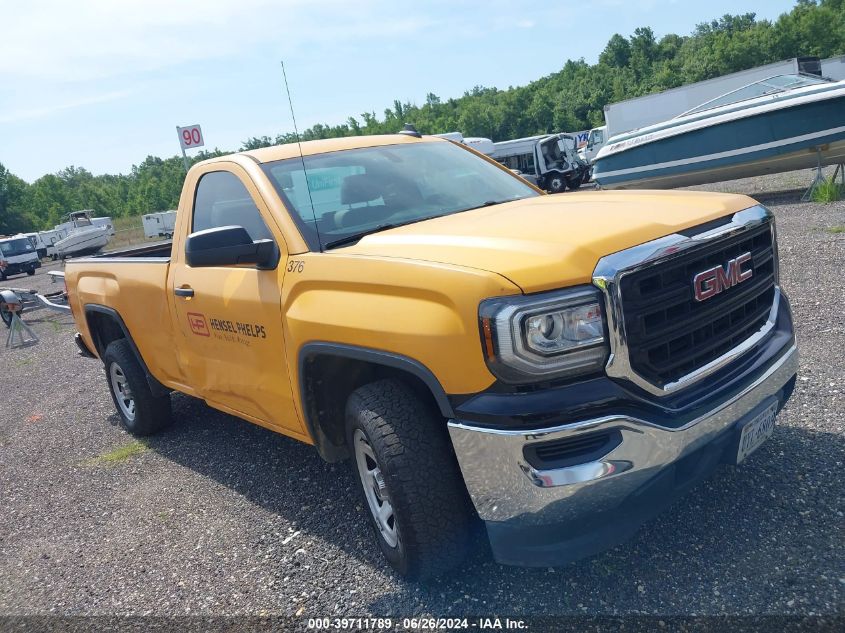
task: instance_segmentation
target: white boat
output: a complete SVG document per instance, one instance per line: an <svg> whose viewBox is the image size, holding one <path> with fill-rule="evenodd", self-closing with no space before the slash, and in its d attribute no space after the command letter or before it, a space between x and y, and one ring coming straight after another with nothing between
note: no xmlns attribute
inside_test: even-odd
<svg viewBox="0 0 845 633"><path fill-rule="evenodd" d="M87 211L80 211L69 214L67 224L72 227L68 235L55 243L57 256L63 259L69 257L95 253L101 250L110 241L110 226L94 225Z"/></svg>
<svg viewBox="0 0 845 633"><path fill-rule="evenodd" d="M668 121L615 136L602 148L595 159L593 178L604 188L665 188L687 186L845 162L845 81L833 82L806 75L780 75L759 81L706 102Z"/></svg>

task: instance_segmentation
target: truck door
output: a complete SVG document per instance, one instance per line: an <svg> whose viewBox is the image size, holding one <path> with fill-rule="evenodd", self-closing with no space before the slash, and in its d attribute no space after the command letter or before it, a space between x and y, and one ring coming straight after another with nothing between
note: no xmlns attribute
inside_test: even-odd
<svg viewBox="0 0 845 633"><path fill-rule="evenodd" d="M288 250L281 233L249 176L238 165L230 164L221 170L221 162L208 166L196 181L192 208L186 209L186 217L181 220L183 229L175 250L168 283L183 344L177 354L189 385L211 405L269 426L299 434L304 433L295 411L285 355L281 306L281 291ZM189 267L185 258L185 238L189 233L212 228L233 225L244 227L253 239L273 239L279 247L282 257L274 270L261 270L253 265Z"/></svg>

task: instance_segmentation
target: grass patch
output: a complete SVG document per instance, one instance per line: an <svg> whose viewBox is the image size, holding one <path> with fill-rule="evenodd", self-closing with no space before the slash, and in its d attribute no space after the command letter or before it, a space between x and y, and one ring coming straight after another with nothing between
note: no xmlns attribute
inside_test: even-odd
<svg viewBox="0 0 845 633"><path fill-rule="evenodd" d="M819 203L831 203L840 200L843 194L843 187L831 177L827 177L812 191L812 201Z"/></svg>
<svg viewBox="0 0 845 633"><path fill-rule="evenodd" d="M826 229L827 233L838 234L845 233L845 226L834 226Z"/></svg>
<svg viewBox="0 0 845 633"><path fill-rule="evenodd" d="M32 358L27 358L25 359L16 360L15 362L15 366L18 367L23 367L32 364L33 360Z"/></svg>
<svg viewBox="0 0 845 633"><path fill-rule="evenodd" d="M145 452L149 449L147 442L143 441L134 441L115 449L97 456L87 461L86 465L112 465L123 462L135 456Z"/></svg>

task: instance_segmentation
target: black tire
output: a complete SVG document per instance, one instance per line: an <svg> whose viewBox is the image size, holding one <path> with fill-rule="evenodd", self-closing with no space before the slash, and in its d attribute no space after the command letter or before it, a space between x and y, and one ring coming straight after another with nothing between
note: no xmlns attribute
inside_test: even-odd
<svg viewBox="0 0 845 633"><path fill-rule="evenodd" d="M0 307L0 318L7 328L10 328L12 319L12 313L3 307ZM6 305L2 304L4 306Z"/></svg>
<svg viewBox="0 0 845 633"><path fill-rule="evenodd" d="M170 395L155 396L151 391L144 371L137 359L127 339L119 339L109 344L103 356L103 360L107 384L118 414L124 426L133 436L147 436L155 433L168 426L171 421ZM129 389L128 393L116 394L117 384L120 379L112 375L113 367L115 372L121 375ZM131 408L127 403L127 399L132 403ZM130 415L131 410L134 414Z"/></svg>
<svg viewBox="0 0 845 633"><path fill-rule="evenodd" d="M29 270L28 269L26 275L33 276L35 274L35 270L33 269Z"/></svg>
<svg viewBox="0 0 845 633"><path fill-rule="evenodd" d="M395 570L409 580L423 580L437 576L459 565L467 555L474 513L447 433L445 421L403 384L387 379L365 385L353 392L346 405L346 437L350 449L353 475L382 552ZM391 506L397 541L394 546L381 528L368 499L363 476L359 471L359 455L355 443L361 439L361 433L371 449L377 470L383 476L378 491L372 486L373 495L385 495Z"/></svg>
<svg viewBox="0 0 845 633"><path fill-rule="evenodd" d="M582 182L580 177L576 176L576 177L571 179L567 181L567 187L571 190L576 190L581 187Z"/></svg>
<svg viewBox="0 0 845 633"><path fill-rule="evenodd" d="M546 184L546 189L551 193L561 193L565 191L566 187L566 181L562 176L558 175L552 175L547 177Z"/></svg>

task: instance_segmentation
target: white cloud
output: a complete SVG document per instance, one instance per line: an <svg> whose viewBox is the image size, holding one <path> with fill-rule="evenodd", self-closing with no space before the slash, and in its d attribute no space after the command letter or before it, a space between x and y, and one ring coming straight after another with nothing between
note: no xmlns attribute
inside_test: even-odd
<svg viewBox="0 0 845 633"><path fill-rule="evenodd" d="M15 110L7 113L0 113L0 124L11 123L29 119L41 118L64 110L122 99L130 96L136 91L130 90L120 90L99 94L95 94L85 97L62 102L52 102L47 105L38 106Z"/></svg>

